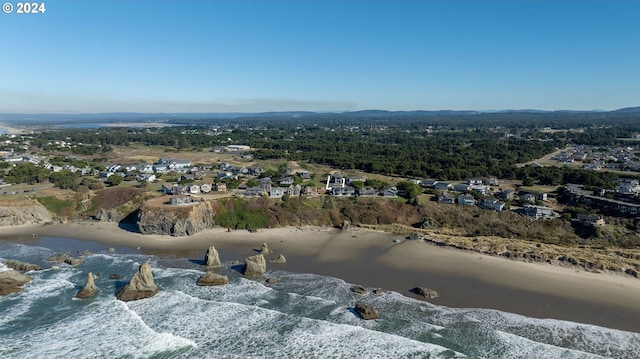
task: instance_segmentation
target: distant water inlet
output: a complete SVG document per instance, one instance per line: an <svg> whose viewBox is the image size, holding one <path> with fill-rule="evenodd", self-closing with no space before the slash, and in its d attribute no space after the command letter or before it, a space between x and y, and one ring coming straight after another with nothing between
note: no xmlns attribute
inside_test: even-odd
<svg viewBox="0 0 640 359"><path fill-rule="evenodd" d="M105 251L87 256L84 264L77 267L61 264L56 267L42 259L57 254L52 249L0 241L0 259L15 259L41 265L44 270L27 273L34 278L21 292L0 298L0 358L7 358L256 358L456 358L460 357L483 358L640 358L640 334L563 321L535 319L492 310L478 309L451 309L412 299L395 292L356 294L349 290L352 285L336 278L279 271L268 272L266 276L278 278L276 283L268 285L261 279L247 280L227 262L218 271L230 277L228 285L202 288L194 284L204 270L198 261L133 254L115 254ZM115 299L115 293L145 261L150 263L160 292L154 297L125 303ZM88 271L101 274L95 281L99 293L94 298L81 300L72 298L85 282ZM357 301L376 307L381 319L366 321L361 319L352 311ZM122 276L121 280L110 279L111 273ZM0 271L8 269L1 263Z"/></svg>

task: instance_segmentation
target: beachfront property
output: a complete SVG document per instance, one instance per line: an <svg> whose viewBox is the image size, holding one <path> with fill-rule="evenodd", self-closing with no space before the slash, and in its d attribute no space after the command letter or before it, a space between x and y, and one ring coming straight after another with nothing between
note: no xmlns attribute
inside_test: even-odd
<svg viewBox="0 0 640 359"><path fill-rule="evenodd" d="M446 194L439 194L437 200L438 203L447 204L455 204L456 201L455 197L450 196Z"/></svg>
<svg viewBox="0 0 640 359"><path fill-rule="evenodd" d="M330 191L334 188L344 188L346 185L346 179L341 174L337 173L335 174L329 175L328 174L326 183L325 190Z"/></svg>
<svg viewBox="0 0 640 359"><path fill-rule="evenodd" d="M577 214L577 218L578 222L582 225L589 226L593 227L602 226L606 223L605 222L602 216L598 215L582 214Z"/></svg>
<svg viewBox="0 0 640 359"><path fill-rule="evenodd" d="M502 211L505 207L505 203L498 200L494 198L485 198L479 203L480 207L492 210L498 211Z"/></svg>
<svg viewBox="0 0 640 359"><path fill-rule="evenodd" d="M474 197L470 195L464 194L460 195L459 195L457 199L458 205L468 206L472 206L476 204L476 201Z"/></svg>
<svg viewBox="0 0 640 359"><path fill-rule="evenodd" d="M529 205L525 205L523 209L525 216L531 217L537 219L551 219L557 217L557 213L553 211L553 209L545 206Z"/></svg>

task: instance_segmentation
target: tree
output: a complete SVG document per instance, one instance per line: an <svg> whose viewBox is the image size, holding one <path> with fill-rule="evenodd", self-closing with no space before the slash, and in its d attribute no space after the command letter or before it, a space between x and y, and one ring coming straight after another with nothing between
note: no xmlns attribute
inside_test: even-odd
<svg viewBox="0 0 640 359"><path fill-rule="evenodd" d="M123 177L115 174L111 176L110 176L108 180L110 186L116 186L120 184L123 180Z"/></svg>
<svg viewBox="0 0 640 359"><path fill-rule="evenodd" d="M56 186L62 189L74 189L77 187L76 178L75 174L68 170L64 170L51 174L50 181Z"/></svg>

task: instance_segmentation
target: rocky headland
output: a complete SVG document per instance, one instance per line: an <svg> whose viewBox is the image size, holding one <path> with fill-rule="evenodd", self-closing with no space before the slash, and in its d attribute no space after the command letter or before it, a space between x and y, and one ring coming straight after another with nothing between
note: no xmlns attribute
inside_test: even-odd
<svg viewBox="0 0 640 359"><path fill-rule="evenodd" d="M214 223L213 218L215 214L212 205L207 201L182 205L170 205L164 202L168 199L160 196L144 202L138 210L137 219L137 226L141 234L154 234L178 236L183 236L192 235L201 231L204 229L213 227Z"/></svg>

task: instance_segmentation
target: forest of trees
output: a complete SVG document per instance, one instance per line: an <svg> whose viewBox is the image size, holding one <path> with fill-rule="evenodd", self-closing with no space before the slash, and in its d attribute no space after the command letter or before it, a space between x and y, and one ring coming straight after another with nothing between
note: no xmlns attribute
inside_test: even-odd
<svg viewBox="0 0 640 359"><path fill-rule="evenodd" d="M555 185L572 182L607 187L615 175L560 167L530 168L517 165L543 156L559 148L574 144L605 146L616 145L640 132L640 123L636 117L622 113L555 113L511 113L481 114L473 113L441 114L413 112L403 113L374 112L349 114L310 114L297 118L280 115L219 120L200 119L195 126L194 121L182 120L187 125L150 129L135 128L51 129L34 134L30 140L32 144L43 150L52 149L52 141L70 140L84 145L72 148L71 152L81 154L99 154L108 152L115 146L127 146L134 144L166 147L173 150L207 151L214 146L229 144L244 144L259 149L255 154L257 159L281 159L310 162L346 170L355 169L367 172L406 177L458 180L470 177L492 177ZM43 180L44 174L26 173L31 182ZM539 131L543 128L552 128L556 131Z"/></svg>

